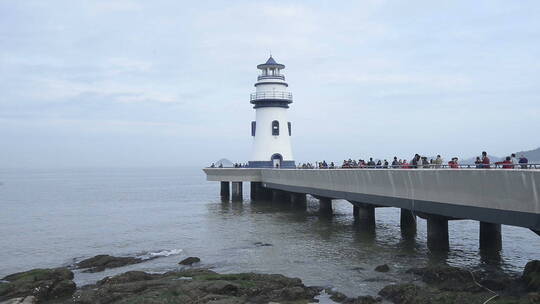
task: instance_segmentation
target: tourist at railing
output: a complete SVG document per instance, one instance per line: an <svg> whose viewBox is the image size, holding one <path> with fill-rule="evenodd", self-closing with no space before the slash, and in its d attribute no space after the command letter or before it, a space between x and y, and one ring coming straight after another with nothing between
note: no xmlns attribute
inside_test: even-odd
<svg viewBox="0 0 540 304"><path fill-rule="evenodd" d="M519 159L519 163L522 169L527 169L528 159L522 154L521 154Z"/></svg>
<svg viewBox="0 0 540 304"><path fill-rule="evenodd" d="M448 162L449 167L454 169L458 169L459 167L458 159L459 158L456 157L452 158L452 160Z"/></svg>
<svg viewBox="0 0 540 304"><path fill-rule="evenodd" d="M431 166L430 167L430 162L428 161L426 156L423 156L421 157L423 168L430 168Z"/></svg>
<svg viewBox="0 0 540 304"><path fill-rule="evenodd" d="M482 159L481 157L482 163L482 168L487 169L491 168L490 167L490 160L488 156L486 151L483 151L482 154Z"/></svg>
<svg viewBox="0 0 540 304"><path fill-rule="evenodd" d="M442 164L443 164L443 160L440 155L437 155L436 159L434 160L435 168L441 168Z"/></svg>
<svg viewBox="0 0 540 304"><path fill-rule="evenodd" d="M513 169L515 165L512 162L512 160L510 156L507 156L504 161L496 162L495 161L495 165L502 165L502 168L505 169Z"/></svg>
<svg viewBox="0 0 540 304"><path fill-rule="evenodd" d="M404 159L401 162L401 168L404 169L410 169L411 167L409 163Z"/></svg>
<svg viewBox="0 0 540 304"><path fill-rule="evenodd" d="M392 168L399 168L401 164L401 159L399 162L398 160L396 156L395 156L392 162Z"/></svg>
<svg viewBox="0 0 540 304"><path fill-rule="evenodd" d="M411 168L417 168L422 166L422 160L419 154L415 154L415 155L411 161Z"/></svg>
<svg viewBox="0 0 540 304"><path fill-rule="evenodd" d="M516 158L516 154L514 153L512 153L510 157L511 158L510 160L513 165L512 168L518 167L517 166L517 164L518 162Z"/></svg>
<svg viewBox="0 0 540 304"><path fill-rule="evenodd" d="M482 168L482 162L481 158L477 156L475 162L474 161L475 167L476 168Z"/></svg>
<svg viewBox="0 0 540 304"><path fill-rule="evenodd" d="M375 166L375 161L374 163L373 158L370 157L370 159L367 164L367 167L370 168L374 168Z"/></svg>

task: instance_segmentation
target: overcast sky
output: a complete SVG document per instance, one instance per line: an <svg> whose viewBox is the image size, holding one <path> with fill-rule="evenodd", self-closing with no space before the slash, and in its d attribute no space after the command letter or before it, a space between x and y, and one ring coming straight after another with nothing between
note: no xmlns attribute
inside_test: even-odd
<svg viewBox="0 0 540 304"><path fill-rule="evenodd" d="M256 65L264 62L271 51L277 61L288 66L284 71L294 97L289 113L293 126L293 151L297 162L354 158L410 157L414 154L471 157L485 150L496 156L540 146L540 1L276 1L60 1L0 0L0 167L7 167L204 165L223 157L236 161L248 161L251 150L250 124L255 114L248 100L258 73Z"/></svg>

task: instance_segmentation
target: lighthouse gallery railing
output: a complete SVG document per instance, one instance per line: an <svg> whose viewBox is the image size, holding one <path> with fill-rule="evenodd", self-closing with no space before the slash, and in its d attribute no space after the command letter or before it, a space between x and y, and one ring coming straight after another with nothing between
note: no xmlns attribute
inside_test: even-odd
<svg viewBox="0 0 540 304"><path fill-rule="evenodd" d="M268 99L276 99L291 100L292 102L292 94L288 92L283 92L268 91L264 92L260 92L252 93L250 96L250 101Z"/></svg>

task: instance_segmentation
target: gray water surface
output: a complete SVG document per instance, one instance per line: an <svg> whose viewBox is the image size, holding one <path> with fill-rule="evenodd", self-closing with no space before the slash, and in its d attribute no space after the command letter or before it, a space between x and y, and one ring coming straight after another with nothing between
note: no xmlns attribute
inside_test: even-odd
<svg viewBox="0 0 540 304"><path fill-rule="evenodd" d="M178 269L178 261L187 256L200 256L203 264L219 272L248 272L280 273L300 278L308 285L332 286L349 295L376 294L383 286L408 278L403 272L410 267L423 266L429 263L445 263L473 268L496 268L511 273L520 272L528 260L540 258L540 238L527 229L503 226L503 249L500 255L488 256L481 255L478 250L478 223L473 221L454 221L449 224L451 252L446 255L433 256L427 251L425 221L419 218L417 237L411 241L402 240L399 228L399 208L380 208L376 210L377 225L375 233L365 232L354 223L351 205L345 201L335 201L333 218L319 217L317 200L309 198L307 211L299 211L282 204L252 203L247 199L240 203L221 203L218 183L206 182L203 172L198 168L155 168L150 169L130 169L0 170L0 276L37 267L54 267L71 264L75 261L99 254L127 255L148 257L156 255L161 257L139 264L94 274L76 273L76 282L80 285L91 283L100 278L133 269L159 272ZM390 264L391 271L384 274L373 271L374 267L385 263ZM247 189L244 198L250 198ZM260 246L259 242L272 246Z"/></svg>

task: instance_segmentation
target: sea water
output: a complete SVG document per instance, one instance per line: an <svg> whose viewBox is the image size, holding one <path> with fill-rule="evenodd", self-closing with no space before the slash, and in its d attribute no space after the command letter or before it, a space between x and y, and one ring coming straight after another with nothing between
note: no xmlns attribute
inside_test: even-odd
<svg viewBox="0 0 540 304"><path fill-rule="evenodd" d="M540 237L525 228L503 226L503 250L498 254L480 254L478 247L478 221L450 221L449 228L451 251L447 254L432 255L426 248L426 222L418 218L418 232L413 240L402 240L399 225L399 208L377 208L376 213L376 228L374 233L366 232L354 223L351 204L345 201L334 201L334 217L319 217L317 200L308 196L308 210L299 210L282 203L250 202L247 183L243 202L223 203L219 196L219 183L206 181L201 168L147 168L113 169L96 169L0 169L0 278L8 274L33 268L68 266L79 260L99 254L142 257L149 260L138 264L91 274L76 271L75 281L79 285L89 284L105 276L132 270L161 272L178 269L180 260L188 256L201 257L201 265L222 273L245 272L278 273L302 279L306 285L332 287L350 296L375 294L385 285L411 279L405 272L407 268L424 266L430 263L441 263L473 269L493 268L510 273L520 273L528 260L540 258ZM376 273L373 268L381 264L389 264L390 272Z"/></svg>

